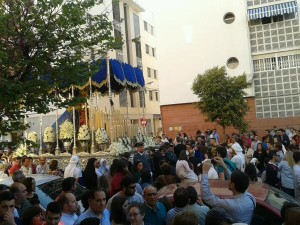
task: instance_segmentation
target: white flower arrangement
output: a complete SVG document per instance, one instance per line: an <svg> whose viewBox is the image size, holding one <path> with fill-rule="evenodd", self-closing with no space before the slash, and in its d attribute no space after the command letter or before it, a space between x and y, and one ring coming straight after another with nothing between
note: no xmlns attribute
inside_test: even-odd
<svg viewBox="0 0 300 225"><path fill-rule="evenodd" d="M103 128L98 128L95 135L96 136L95 140L96 138L96 143L100 144L104 144L108 142L108 136L106 130Z"/></svg>
<svg viewBox="0 0 300 225"><path fill-rule="evenodd" d="M155 140L154 142L153 137L148 137L140 133L138 133L138 135L136 137L138 143L141 142L145 143L144 144L145 149L147 147L155 147Z"/></svg>
<svg viewBox="0 0 300 225"><path fill-rule="evenodd" d="M138 133L136 137L138 143L139 142L145 142L145 137L142 133Z"/></svg>
<svg viewBox="0 0 300 225"><path fill-rule="evenodd" d="M114 142L109 146L108 150L110 153L110 155L114 156L118 156L128 151L127 147L122 143L118 141L119 142Z"/></svg>
<svg viewBox="0 0 300 225"><path fill-rule="evenodd" d="M144 141L145 139L144 143L144 147L155 147L156 146L155 142L152 137L144 137Z"/></svg>
<svg viewBox="0 0 300 225"><path fill-rule="evenodd" d="M59 139L62 140L69 140L73 139L74 133L74 128L72 123L68 120L67 120L61 125L60 126L60 130Z"/></svg>
<svg viewBox="0 0 300 225"><path fill-rule="evenodd" d="M79 128L78 139L79 141L90 140L90 136L89 129L87 126L88 125L83 125Z"/></svg>
<svg viewBox="0 0 300 225"><path fill-rule="evenodd" d="M27 154L27 149L24 144L20 144L18 148L16 150L13 157L22 157L22 156Z"/></svg>
<svg viewBox="0 0 300 225"><path fill-rule="evenodd" d="M28 135L27 139L32 142L36 144L37 144L37 133L33 131L32 131L28 133Z"/></svg>
<svg viewBox="0 0 300 225"><path fill-rule="evenodd" d="M44 131L44 135L43 140L44 143L51 143L55 142L55 138L54 129L51 127L46 127Z"/></svg>

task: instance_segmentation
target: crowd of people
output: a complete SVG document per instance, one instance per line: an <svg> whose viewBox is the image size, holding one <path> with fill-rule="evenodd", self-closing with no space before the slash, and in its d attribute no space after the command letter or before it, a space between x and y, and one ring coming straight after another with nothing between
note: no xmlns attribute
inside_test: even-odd
<svg viewBox="0 0 300 225"><path fill-rule="evenodd" d="M72 156L67 167L59 169L57 160L52 160L49 166L45 157L39 157L39 165L34 165L30 157L14 158L11 166L3 169L2 178L6 175L11 175L14 182L10 187L0 184L0 224L44 225L76 225L87 224L116 225L120 224L129 225L190 225L198 224L202 225L245 224L251 224L256 206L256 201L254 196L247 192L250 182L264 182L281 190L300 201L300 152L299 131L289 127L285 130L274 127L273 131L267 129L261 138L253 131L248 134L236 134L228 135L222 142L216 129L203 132L197 131L194 137L178 133L173 140L163 135L155 137L156 147L144 148L144 143L135 143L136 150L133 155L128 152L113 160L112 164L108 166L106 159L89 158L85 168L81 169L78 164L79 160L78 156ZM63 177L62 186L62 192L53 202L49 203L45 213L39 207L39 198L35 192L35 179L29 176L33 173L58 175ZM232 193L233 197L229 199L221 199L211 193L209 179L222 180L228 180L228 188ZM286 225L297 224L300 218L300 205L287 203L282 209L282 217ZM166 196L158 199L157 195L159 190L168 184L185 183L186 188L180 186L175 190L171 201ZM83 209L81 209L74 194L75 182L87 188L86 192L82 193L81 200ZM192 185L196 182L200 182L201 190L201 198L197 197L199 191Z"/></svg>

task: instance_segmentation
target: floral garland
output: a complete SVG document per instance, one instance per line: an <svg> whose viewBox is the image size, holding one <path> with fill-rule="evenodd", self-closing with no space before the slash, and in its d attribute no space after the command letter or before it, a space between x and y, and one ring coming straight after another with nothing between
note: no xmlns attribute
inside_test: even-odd
<svg viewBox="0 0 300 225"><path fill-rule="evenodd" d="M67 120L61 125L60 126L60 130L59 139L62 140L71 140L73 138L74 134L74 128L72 123L68 120Z"/></svg>
<svg viewBox="0 0 300 225"><path fill-rule="evenodd" d="M44 135L43 140L44 143L51 143L55 142L55 140L54 129L51 127L46 127L44 131Z"/></svg>
<svg viewBox="0 0 300 225"><path fill-rule="evenodd" d="M95 135L96 136L95 140L96 138L96 143L100 144L104 144L108 142L108 136L106 131L105 128L98 128Z"/></svg>
<svg viewBox="0 0 300 225"><path fill-rule="evenodd" d="M90 140L90 136L89 129L87 126L88 125L83 125L79 128L78 139L79 141L88 140Z"/></svg>
<svg viewBox="0 0 300 225"><path fill-rule="evenodd" d="M32 131L28 133L28 140L36 144L37 144L37 133L33 131Z"/></svg>

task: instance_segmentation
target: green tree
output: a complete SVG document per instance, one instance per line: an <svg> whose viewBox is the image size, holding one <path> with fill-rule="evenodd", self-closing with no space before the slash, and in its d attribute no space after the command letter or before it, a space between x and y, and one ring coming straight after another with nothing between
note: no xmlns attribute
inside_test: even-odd
<svg viewBox="0 0 300 225"><path fill-rule="evenodd" d="M201 112L207 117L207 121L214 122L221 126L223 129L223 137L225 137L225 131L226 127L232 126L240 131L244 131L248 127L248 123L245 121L244 117L247 113L249 109L247 104L243 98L247 95L244 91L245 88L249 87L250 83L247 83L245 74L235 77L230 77L227 75L225 67L214 67L214 68L207 70L202 74L197 75L193 83L192 89L194 93L199 97L199 101L197 105Z"/></svg>
<svg viewBox="0 0 300 225"><path fill-rule="evenodd" d="M63 100L56 95L49 95L49 91L54 88L58 90L74 85L80 85L87 81L89 77L99 69L98 61L107 51L121 46L121 42L113 37L113 29L112 24L107 17L107 13L90 16L87 12L96 5L101 4L102 0L40 0L36 1L30 0L1 0L0 5L0 134L25 129L22 120L26 111L33 111L39 113L47 113L50 109L48 104L63 105L71 104L69 101ZM94 55L95 63L91 63L90 56Z"/></svg>

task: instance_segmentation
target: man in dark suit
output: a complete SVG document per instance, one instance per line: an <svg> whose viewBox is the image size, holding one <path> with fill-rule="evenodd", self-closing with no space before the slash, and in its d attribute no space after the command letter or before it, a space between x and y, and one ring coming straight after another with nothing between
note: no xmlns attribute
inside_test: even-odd
<svg viewBox="0 0 300 225"><path fill-rule="evenodd" d="M182 150L186 150L186 146L182 143L182 139L180 137L176 137L176 140L177 144L174 148L174 152L176 155L178 159L180 154L180 153Z"/></svg>

